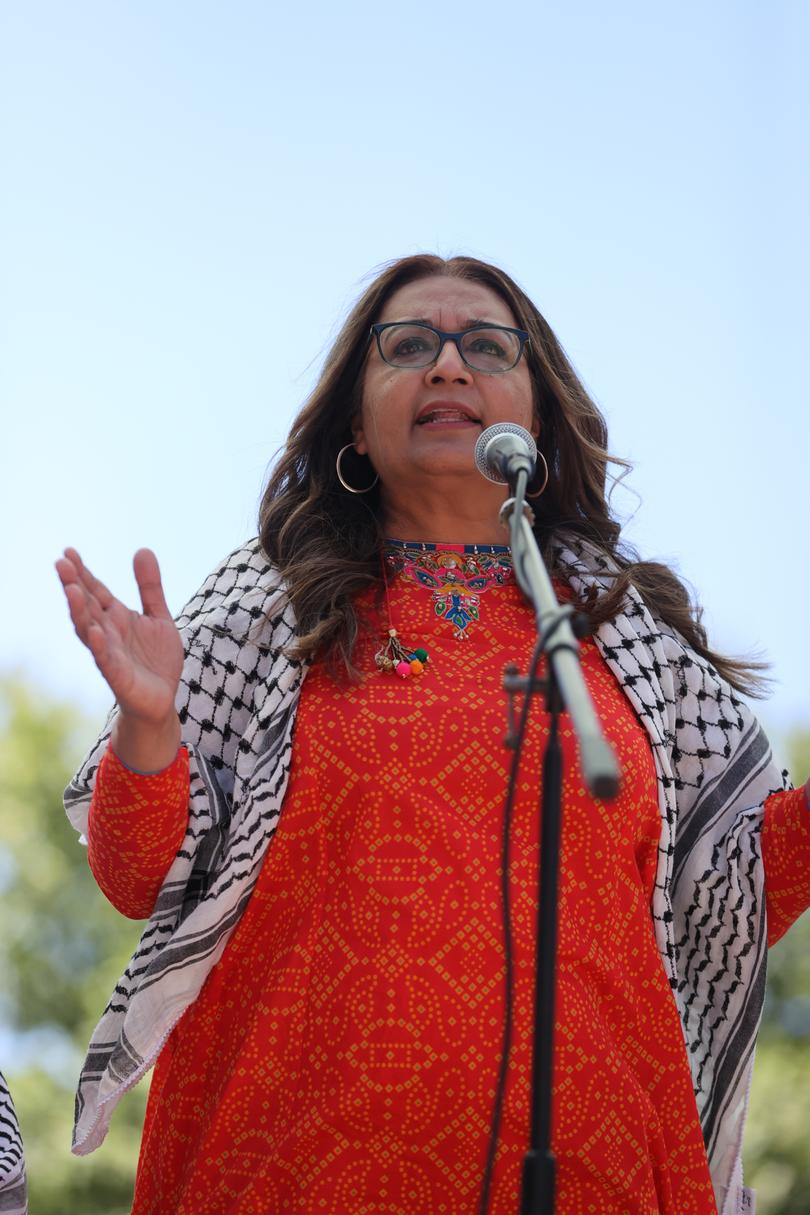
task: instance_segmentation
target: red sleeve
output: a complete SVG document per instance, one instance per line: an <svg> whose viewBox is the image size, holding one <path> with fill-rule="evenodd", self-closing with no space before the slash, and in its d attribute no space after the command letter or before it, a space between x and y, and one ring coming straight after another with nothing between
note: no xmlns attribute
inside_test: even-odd
<svg viewBox="0 0 810 1215"><path fill-rule="evenodd" d="M810 811L806 789L800 788L792 791L773 794L766 802L762 836L762 844L768 924L768 945L773 945L779 940L798 917L810 906Z"/></svg>
<svg viewBox="0 0 810 1215"><path fill-rule="evenodd" d="M130 918L143 919L151 914L162 883L183 840L188 821L189 775L188 752L182 746L170 767L152 775L139 774L127 768L109 747L99 767L88 819L88 860L99 887L116 909Z"/></svg>

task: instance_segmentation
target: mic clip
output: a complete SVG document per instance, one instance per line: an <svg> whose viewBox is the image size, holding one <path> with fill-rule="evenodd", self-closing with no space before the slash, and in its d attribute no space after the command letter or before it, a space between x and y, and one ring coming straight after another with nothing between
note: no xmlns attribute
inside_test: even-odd
<svg viewBox="0 0 810 1215"><path fill-rule="evenodd" d="M504 740L504 745L513 751L517 748L519 736L519 729L515 701L516 694L521 694L524 698L527 694L540 693L545 693L547 686L546 678L521 676L517 664L511 663L504 668L503 677L503 686L507 696L507 730Z"/></svg>
<svg viewBox="0 0 810 1215"><path fill-rule="evenodd" d="M509 531L511 524L511 518L516 506L516 501L515 497L509 497L502 505L499 512L499 520L504 527ZM524 498L521 502L522 512L529 524L533 527L535 522L535 515L530 505Z"/></svg>
<svg viewBox="0 0 810 1215"><path fill-rule="evenodd" d="M503 670L503 686L507 696L507 732L504 738L504 745L514 751L517 747L520 733L515 702L516 695L520 694L524 698L535 693L547 694L549 685L547 677L533 676L521 676L517 664L509 663ZM540 641L544 655L559 648L573 649L574 647L561 640L554 644L553 637L563 620L569 620L576 638L581 639L591 633L591 626L587 616L569 604L563 604L543 632Z"/></svg>

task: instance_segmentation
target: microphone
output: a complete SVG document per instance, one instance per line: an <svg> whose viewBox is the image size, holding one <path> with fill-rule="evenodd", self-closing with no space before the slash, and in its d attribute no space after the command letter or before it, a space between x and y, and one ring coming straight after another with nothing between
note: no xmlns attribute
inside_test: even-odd
<svg viewBox="0 0 810 1215"><path fill-rule="evenodd" d="M476 466L485 478L500 484L510 484L521 469L525 469L529 477L535 469L537 451L535 440L529 431L515 423L503 422L487 427L481 434L476 442L474 456Z"/></svg>

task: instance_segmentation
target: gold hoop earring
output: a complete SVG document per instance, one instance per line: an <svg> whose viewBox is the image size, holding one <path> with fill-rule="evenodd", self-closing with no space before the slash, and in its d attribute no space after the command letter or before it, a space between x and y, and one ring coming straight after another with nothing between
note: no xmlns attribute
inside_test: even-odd
<svg viewBox="0 0 810 1215"><path fill-rule="evenodd" d="M378 482L379 478L377 474L371 484L365 488L359 489L351 486L345 479L341 470L341 461L346 451L350 449L354 449L354 443L348 443L338 452L335 463L336 474L341 485L349 492L353 494L364 494L370 492Z"/></svg>
<svg viewBox="0 0 810 1215"><path fill-rule="evenodd" d="M539 490L532 493L526 492L525 498L535 499L541 496L547 487L549 479L549 470L547 462L542 452L538 448L537 457L542 461L545 474L542 485Z"/></svg>

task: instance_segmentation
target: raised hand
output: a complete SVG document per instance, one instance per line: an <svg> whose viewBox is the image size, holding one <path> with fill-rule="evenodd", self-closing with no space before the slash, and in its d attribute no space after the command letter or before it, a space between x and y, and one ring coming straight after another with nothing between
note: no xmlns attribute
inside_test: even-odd
<svg viewBox="0 0 810 1215"><path fill-rule="evenodd" d="M179 725L174 705L184 657L182 641L166 604L156 557L148 548L136 552L133 566L141 600L142 612L127 609L86 567L75 549L67 548L55 566L63 586L76 633L89 650L121 709L112 742L123 762L142 770L156 770L172 761L179 739Z"/></svg>

